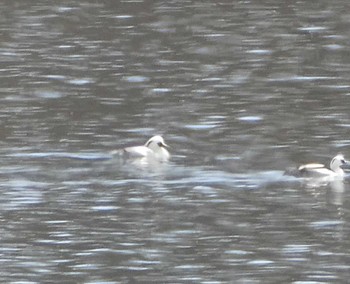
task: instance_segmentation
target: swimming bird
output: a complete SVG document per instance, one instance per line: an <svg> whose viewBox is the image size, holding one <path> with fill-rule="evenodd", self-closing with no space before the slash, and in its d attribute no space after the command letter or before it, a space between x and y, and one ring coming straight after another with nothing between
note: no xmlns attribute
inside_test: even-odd
<svg viewBox="0 0 350 284"><path fill-rule="evenodd" d="M284 175L290 175L298 177L308 177L312 178L331 177L341 177L345 175L343 168L350 167L350 162L346 160L342 154L337 154L331 161L329 170L325 165L317 163L313 163L302 165L295 169L287 169Z"/></svg>
<svg viewBox="0 0 350 284"><path fill-rule="evenodd" d="M165 142L162 136L158 135L152 137L142 146L137 146L127 147L120 150L113 151L112 154L118 154L126 159L141 159L146 162L165 162L169 160L170 154L166 148L170 147L165 143Z"/></svg>

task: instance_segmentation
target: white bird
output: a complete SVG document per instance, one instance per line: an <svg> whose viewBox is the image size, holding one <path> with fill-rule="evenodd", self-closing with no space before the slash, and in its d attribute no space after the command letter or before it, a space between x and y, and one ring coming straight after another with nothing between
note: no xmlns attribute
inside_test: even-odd
<svg viewBox="0 0 350 284"><path fill-rule="evenodd" d="M118 154L126 159L142 159L142 162L164 162L169 161L170 155L167 149L165 149L169 147L164 141L163 137L156 135L149 139L143 146L139 146L127 147L120 150L113 151L112 154Z"/></svg>
<svg viewBox="0 0 350 284"><path fill-rule="evenodd" d="M350 163L346 160L342 154L337 154L331 161L329 170L325 165L317 163L312 163L299 166L297 169L288 169L285 173L286 175L290 175L298 177L308 177L312 178L329 177L342 177L346 174L342 168L349 167Z"/></svg>

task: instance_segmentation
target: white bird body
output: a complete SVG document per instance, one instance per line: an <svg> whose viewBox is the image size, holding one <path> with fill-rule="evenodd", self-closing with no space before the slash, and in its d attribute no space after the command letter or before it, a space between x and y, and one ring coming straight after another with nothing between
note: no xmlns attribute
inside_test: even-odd
<svg viewBox="0 0 350 284"><path fill-rule="evenodd" d="M140 158L149 156L153 154L153 151L147 147L145 146L135 146L133 147L127 147L122 150L130 157L139 158Z"/></svg>
<svg viewBox="0 0 350 284"><path fill-rule="evenodd" d="M299 166L297 169L291 170L286 172L287 175L291 175L299 177L321 178L322 177L342 177L346 174L345 173L343 169L344 167L348 167L350 164L349 162L345 160L344 156L341 154L339 154L333 158L330 163L330 168L328 169L325 165L317 163L312 163Z"/></svg>
<svg viewBox="0 0 350 284"><path fill-rule="evenodd" d="M327 168L326 166L322 164L313 163L311 164L301 165L298 169L299 172L305 175L312 177L316 177L321 176L319 177L328 176L335 176L339 175L335 172ZM343 173L339 174L342 175L343 175Z"/></svg>
<svg viewBox="0 0 350 284"><path fill-rule="evenodd" d="M167 149L168 145L164 141L163 137L156 135L149 139L143 146L139 146L127 147L123 149L111 152L114 154L116 153L127 159L142 159L142 162L165 162L169 160L170 154Z"/></svg>

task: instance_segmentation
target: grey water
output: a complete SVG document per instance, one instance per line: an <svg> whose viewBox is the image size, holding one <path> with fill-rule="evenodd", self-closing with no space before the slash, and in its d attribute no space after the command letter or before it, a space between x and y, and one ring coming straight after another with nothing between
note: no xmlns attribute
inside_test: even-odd
<svg viewBox="0 0 350 284"><path fill-rule="evenodd" d="M17 1L0 2L0 283L347 283L350 276L350 203L349 178L339 182L310 183L283 175L284 168L310 161L328 164L339 151L350 159L350 30L349 3L343 0L329 1L154 1L141 0L119 1ZM169 146L172 157L169 163L155 168L124 162L110 156L112 150L126 146L143 144L154 134L162 134Z"/></svg>

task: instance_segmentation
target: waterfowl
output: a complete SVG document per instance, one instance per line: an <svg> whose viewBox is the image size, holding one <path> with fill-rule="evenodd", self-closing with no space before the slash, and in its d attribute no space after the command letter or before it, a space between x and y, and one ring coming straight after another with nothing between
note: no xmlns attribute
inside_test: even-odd
<svg viewBox="0 0 350 284"><path fill-rule="evenodd" d="M285 173L286 175L290 175L298 177L309 177L313 178L322 177L341 177L345 175L343 168L349 167L350 163L346 160L342 154L337 154L331 161L329 170L325 165L317 163L313 163L302 165L295 169L288 169Z"/></svg>
<svg viewBox="0 0 350 284"><path fill-rule="evenodd" d="M157 161L164 162L169 160L170 154L166 148L170 147L165 143L165 142L162 136L157 135L150 138L144 145L140 146L127 147L120 150L113 151L112 154L120 154L123 158L127 159L131 158L137 159L141 159L149 161Z"/></svg>

